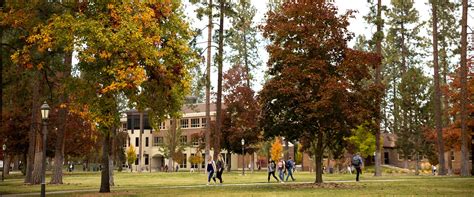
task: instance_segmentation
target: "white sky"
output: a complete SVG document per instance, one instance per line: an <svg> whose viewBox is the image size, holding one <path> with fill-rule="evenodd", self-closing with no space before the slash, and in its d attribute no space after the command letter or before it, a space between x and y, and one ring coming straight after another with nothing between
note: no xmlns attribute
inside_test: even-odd
<svg viewBox="0 0 474 197"><path fill-rule="evenodd" d="M361 18L369 12L369 6L366 0L335 0L335 4L341 14L346 12L349 8L358 12L354 14L354 18L350 19L350 23L349 30L357 35L364 34L368 39L375 31L375 27L369 25ZM268 57L265 47L266 43L262 42L259 48L259 55L261 59L262 65L259 70L254 72L255 78L253 89L258 92L262 87L263 82L263 74L266 69L266 64ZM265 22L264 16L267 11L267 0L251 0L252 4L256 7L257 11L255 22L260 24ZM428 20L430 12L430 8L427 4L429 0L415 0L415 6L420 14L420 20ZM207 18L200 21L195 18L194 7L186 4L186 14L191 20L191 24L193 27L202 29L207 23ZM211 82L214 89L217 87L217 71L213 66L211 76ZM198 38L198 42L202 42L207 40L207 30L203 31L205 37ZM391 2L388 0L383 0L384 4L388 5ZM213 56L216 50L213 47ZM202 48L206 47L204 43ZM225 28L229 28L227 24ZM349 45L353 45L352 41ZM262 39L261 35L258 36ZM214 28L218 28L215 25ZM224 68L225 73L226 68Z"/></svg>

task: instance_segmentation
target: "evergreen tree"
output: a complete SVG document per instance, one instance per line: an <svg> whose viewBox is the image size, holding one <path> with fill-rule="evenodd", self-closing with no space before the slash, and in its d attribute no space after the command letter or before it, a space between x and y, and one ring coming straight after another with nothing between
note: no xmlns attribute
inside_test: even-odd
<svg viewBox="0 0 474 197"><path fill-rule="evenodd" d="M428 77L423 75L423 71L418 68L409 68L402 78L401 81L398 85L400 96L394 101L400 104L400 107L406 115L401 117L401 121L406 123L397 134L397 142L396 142L399 152L404 157L406 169L408 166L408 160L411 155L413 160L419 161L419 157L423 150L421 144L423 144L423 140L422 135L424 126L428 126L432 117L431 108L432 88ZM418 165L416 169L418 170Z"/></svg>
<svg viewBox="0 0 474 197"><path fill-rule="evenodd" d="M253 19L255 17L256 9L249 0L240 0L235 6L235 12L238 13L231 18L232 23L233 27L228 31L228 35L227 42L232 50L231 51L228 58L231 65L241 65L245 67L247 78L247 86L250 87L251 86L250 81L254 78L251 74L253 69L256 69L260 64L258 53L258 47L259 41L257 38L257 28L254 24Z"/></svg>
<svg viewBox="0 0 474 197"><path fill-rule="evenodd" d="M391 102L389 105L391 113L392 119L390 123L392 132L397 134L401 128L405 123L399 120L405 115L397 102L393 102L397 99L399 92L397 88L401 78L408 68L419 65L420 61L420 51L422 51L426 41L419 35L420 29L423 24L419 22L419 15L417 10L413 6L413 0L391 0L391 7L387 12L387 25L389 26L386 38L384 54L384 72L385 80L388 81L387 88L387 96Z"/></svg>

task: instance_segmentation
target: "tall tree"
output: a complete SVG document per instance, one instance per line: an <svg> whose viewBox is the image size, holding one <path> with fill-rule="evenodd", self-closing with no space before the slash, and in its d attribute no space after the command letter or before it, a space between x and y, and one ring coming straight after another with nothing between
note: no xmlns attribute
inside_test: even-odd
<svg viewBox="0 0 474 197"><path fill-rule="evenodd" d="M423 126L428 126L430 122L431 111L432 100L431 102L432 94L432 90L429 78L423 75L422 70L418 68L409 68L403 76L401 81L398 86L400 97L397 98L396 102L399 103L401 108L406 115L401 117L401 121L407 122L403 128L397 135L397 140L396 144L400 153L403 155L405 162L405 168L408 168L408 160L410 156L418 163L420 159L419 156L421 155L423 148L420 144L423 144L422 138L423 130ZM418 164L416 167L418 173Z"/></svg>
<svg viewBox="0 0 474 197"><path fill-rule="evenodd" d="M210 77L211 73L212 51L212 42L213 20L213 9L214 5L212 0L201 2L203 6L196 10L197 14L197 17L201 19L206 14L208 21L207 27L208 31L207 38L207 45L206 49L207 53L206 62L205 87L206 88L205 92L206 114L206 127L204 136L205 140L205 164L210 160L210 149L211 139L210 135L211 131L210 122L211 122L210 107L210 98L211 84ZM195 4L200 1L192 0L191 3Z"/></svg>
<svg viewBox="0 0 474 197"><path fill-rule="evenodd" d="M279 12L269 11L266 25L263 27L264 37L270 40L271 44L267 47L270 57L268 62L270 78L261 91L259 100L262 106L261 118L260 123L264 131L265 137L278 136L284 136L288 140L294 140L300 138L305 147L315 156L316 173L315 182L322 183L322 161L324 150L344 140L350 134L350 130L361 124L363 119L370 119L376 108L372 101L381 96L381 89L373 84L363 83L372 77L369 72L369 67L374 67L379 63L380 59L377 55L348 49L347 42L353 36L347 29L350 12L340 16L336 14L337 10L333 5L321 0L313 1L292 1L284 4Z"/></svg>
<svg viewBox="0 0 474 197"><path fill-rule="evenodd" d="M229 46L232 50L229 56L229 61L231 65L243 65L246 71L247 80L246 82L248 87L251 87L251 81L253 78L252 74L252 69L256 69L260 64L258 53L258 47L259 41L257 35L258 30L253 21L256 13L256 9L249 0L240 0L235 6L235 10L236 14L231 18L231 23L233 26L228 32L227 39Z"/></svg>
<svg viewBox="0 0 474 197"><path fill-rule="evenodd" d="M382 30L384 22L382 18L382 11L383 9L381 0L377 0L376 2L372 0L368 2L371 3L371 11L369 15L366 19L367 21L376 25L377 32L373 35L372 42L375 42L375 52L380 56L382 56L382 42L384 35ZM377 103L379 106L379 110L374 114L375 118L376 125L374 130L375 134L375 143L376 147L375 152L375 169L374 176L381 176L382 174L381 167L381 163L382 159L381 154L382 147L381 146L381 137L380 133L382 132L381 125L382 116L381 113L382 108L381 104L381 100L377 101ZM382 86L382 62L377 66L375 70L375 83L380 86Z"/></svg>
<svg viewBox="0 0 474 197"><path fill-rule="evenodd" d="M117 98L121 93L129 96L132 101L137 101L138 86L143 85L143 94L161 95L143 101L160 100L168 104L156 111L157 114L164 116L171 107L176 108L176 101L183 97L176 98L169 95L178 95L186 89L188 79L187 74L189 55L188 40L190 36L188 27L183 21L182 13L179 2L167 2L150 4L139 3L104 2L89 5L89 9L76 17L68 13L52 18L47 26L41 27L36 35L30 36L28 40L40 49L58 50L77 51L79 61L78 68L81 72L81 76L87 83L84 101L89 107L89 113L103 135L102 167L103 166L100 192L110 192L109 171L109 156L111 135L120 124ZM28 60L28 49L23 49L18 56L22 62ZM156 83L156 86L147 86L147 83ZM148 87L155 91L148 91Z"/></svg>
<svg viewBox="0 0 474 197"><path fill-rule="evenodd" d="M461 176L469 176L469 169L468 165L469 157L468 144L467 121L467 105L468 99L467 76L467 16L468 4L467 0L462 0L462 9L461 32L461 50L460 81L461 81L460 85L461 89L460 105L460 109L461 139L460 137L461 143Z"/></svg>
<svg viewBox="0 0 474 197"><path fill-rule="evenodd" d="M219 18L218 41L218 51L216 56L217 66L217 83L216 106L216 123L214 139L214 148L213 146L214 153L213 155L216 159L220 153L220 149L221 149L220 145L222 136L221 132L222 124L222 90L223 72L224 50L224 20L225 12L226 0L219 0Z"/></svg>
<svg viewBox="0 0 474 197"><path fill-rule="evenodd" d="M391 89L387 94L390 98L391 105L392 126L391 131L396 134L405 123L400 121L401 117L406 115L400 108L398 103L394 102L398 96L397 84L398 84L402 76L408 68L417 65L420 61L419 57L421 49L420 48L425 44L423 39L419 34L422 23L419 22L419 16L418 11L414 8L414 4L413 0L391 0L391 7L387 12L387 24L389 27L386 38L386 47L384 57L384 63L387 74L385 75L389 81L388 87Z"/></svg>
<svg viewBox="0 0 474 197"><path fill-rule="evenodd" d="M442 127L441 106L441 98L439 70L438 53L438 21L437 10L438 12L437 4L438 4L437 0L431 0L432 10L432 19L433 53L434 85L434 112L435 126L437 134L438 155L438 159L441 165L445 165L444 154L444 147ZM442 167L444 171L444 167ZM440 171L441 173L441 168Z"/></svg>

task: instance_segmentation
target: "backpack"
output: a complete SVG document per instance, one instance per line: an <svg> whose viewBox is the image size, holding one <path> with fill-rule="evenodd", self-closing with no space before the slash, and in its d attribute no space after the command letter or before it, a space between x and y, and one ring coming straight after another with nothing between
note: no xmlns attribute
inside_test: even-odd
<svg viewBox="0 0 474 197"><path fill-rule="evenodd" d="M271 168L274 169L275 169L276 165L275 162L272 161L270 164Z"/></svg>
<svg viewBox="0 0 474 197"><path fill-rule="evenodd" d="M352 158L352 163L351 161L352 165L357 166L361 165L360 164L360 157L356 155Z"/></svg>
<svg viewBox="0 0 474 197"><path fill-rule="evenodd" d="M288 160L285 164L285 168L290 169L292 168L292 165L291 160Z"/></svg>

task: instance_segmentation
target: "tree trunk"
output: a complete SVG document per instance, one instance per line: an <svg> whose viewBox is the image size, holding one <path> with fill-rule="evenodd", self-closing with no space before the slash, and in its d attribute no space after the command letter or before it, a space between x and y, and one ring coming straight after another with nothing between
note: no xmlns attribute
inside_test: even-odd
<svg viewBox="0 0 474 197"><path fill-rule="evenodd" d="M210 76L211 59L212 37L212 29L213 25L212 20L212 0L209 0L209 5L208 9L209 13L208 18L208 31L207 56L206 77L206 120L205 141L205 163L206 165L209 161L210 157L210 124L211 120L210 113Z"/></svg>
<svg viewBox="0 0 474 197"><path fill-rule="evenodd" d="M222 89L223 67L223 50L224 34L223 36L224 28L224 10L225 0L220 0L220 18L219 22L220 26L219 25L218 48L218 55L217 59L218 67L218 80L217 87L216 110L216 127L214 137L214 158L216 159L220 153L221 128L222 112Z"/></svg>
<svg viewBox="0 0 474 197"><path fill-rule="evenodd" d="M117 137L116 133L117 129L116 128L112 128L110 132L112 133L110 143L110 148L108 165L109 167L109 182L110 186L114 186L114 176L113 178L114 167L115 149L117 144L116 143L116 137Z"/></svg>
<svg viewBox="0 0 474 197"><path fill-rule="evenodd" d="M420 154L416 153L416 158L415 171L415 175L419 175L419 155Z"/></svg>
<svg viewBox="0 0 474 197"><path fill-rule="evenodd" d="M43 139L42 135L38 130L36 133L36 142L34 160L34 167L32 175L32 184L40 184L42 179L43 152L43 144L42 139Z"/></svg>
<svg viewBox="0 0 474 197"><path fill-rule="evenodd" d="M381 109L381 105L380 107L381 102L378 102L378 108L377 106L378 114L378 118L376 121L376 128L375 135L376 141L375 162L375 170L374 175L376 176L380 176L382 175L381 168L381 139L380 141L381 135L380 123L381 115L380 117ZM382 49L381 45L382 37L381 39L382 34L382 30L381 9L381 0L378 0L377 5L377 22L376 48L376 52L381 58L382 56ZM381 72L382 62L381 62L377 65L376 70L375 83L379 85L383 85L381 83Z"/></svg>
<svg viewBox="0 0 474 197"><path fill-rule="evenodd" d="M102 163L101 180L100 193L109 193L110 191L109 171L109 162L110 142L110 135L109 131L106 131L106 133L104 133L104 139L102 155Z"/></svg>
<svg viewBox="0 0 474 197"><path fill-rule="evenodd" d="M231 170L231 162L232 164L231 159L231 153L228 152L226 158L227 156L227 165L226 163L227 167L227 171L230 172Z"/></svg>
<svg viewBox="0 0 474 197"><path fill-rule="evenodd" d="M176 142L177 124L177 120L176 118L172 118L170 126L171 138L169 142L170 142L168 146L170 152L168 164L169 168L171 169L170 172L175 172L175 168L174 164L173 155L176 149Z"/></svg>
<svg viewBox="0 0 474 197"><path fill-rule="evenodd" d="M408 158L405 158L404 161L404 167L405 169L409 169L408 162Z"/></svg>
<svg viewBox="0 0 474 197"><path fill-rule="evenodd" d="M13 158L13 169L11 170L15 171L18 171L19 169L19 165L20 155L15 155Z"/></svg>
<svg viewBox="0 0 474 197"><path fill-rule="evenodd" d="M138 170L136 171L141 172L142 170L142 166L143 160L142 162L143 154L142 155L143 151L142 135L144 131L144 127L143 122L144 115L142 111L140 111L139 120L140 127L139 140L139 145L138 149L139 153L138 160Z"/></svg>
<svg viewBox="0 0 474 197"><path fill-rule="evenodd" d="M59 123L57 133L57 139L55 149L54 163L53 172L52 178L50 184L63 184L62 177L63 176L62 169L64 160L65 134L66 130L67 114L67 109L64 107L59 107L59 111L58 120ZM72 60L72 52L66 54L64 59L64 63L66 67L65 72L59 72L58 77L61 80L63 80L70 76ZM59 98L59 105L67 103L67 96L66 89L63 84L60 97Z"/></svg>
<svg viewBox="0 0 474 197"><path fill-rule="evenodd" d="M31 101L32 99L31 118L30 129L28 133L28 139L29 143L28 148L28 153L26 165L26 174L24 183L34 184L33 177L33 173L35 166L34 167L35 161L35 147L42 144L36 144L37 139L36 138L40 123L40 114L39 110L41 102L39 98L40 94L39 75L39 71L33 71L32 82L32 94Z"/></svg>
<svg viewBox="0 0 474 197"><path fill-rule="evenodd" d="M254 166L255 160L254 162L255 158L255 154L253 153L249 154L251 155L251 159L250 163L251 167L251 171L253 174L254 170L254 168L255 164Z"/></svg>
<svg viewBox="0 0 474 197"><path fill-rule="evenodd" d="M9 175L10 170L11 156L7 155L9 154L4 153L5 157L4 156L4 161L3 174L4 176Z"/></svg>
<svg viewBox="0 0 474 197"><path fill-rule="evenodd" d="M444 144L442 128L441 109L441 93L439 83L439 75L438 52L438 35L437 33L438 29L437 25L438 21L437 14L437 5L436 0L431 1L432 7L432 17L433 23L432 21L433 39L433 54L434 76L434 86L435 91L434 102L434 109L435 123L437 134L438 156L440 167L438 175L445 175L446 173L445 167L444 152Z"/></svg>
<svg viewBox="0 0 474 197"><path fill-rule="evenodd" d="M460 67L461 87L460 111L461 117L461 172L460 176L469 176L468 165L469 158L468 155L469 151L468 150L468 144L467 121L467 104L468 100L467 77L467 13L468 5L467 0L462 0L462 17L461 24L462 28L461 35L461 63Z"/></svg>
<svg viewBox="0 0 474 197"><path fill-rule="evenodd" d="M108 165L109 169L109 184L110 186L114 186L114 176L113 178L114 167L113 162L114 164L113 160L114 161L112 156L110 154L109 157Z"/></svg>
<svg viewBox="0 0 474 197"><path fill-rule="evenodd" d="M452 160L451 160L453 148L452 150L451 148L449 152L448 150L448 157L447 155L448 160L447 161L448 167L447 171L448 169L448 175L452 175L452 168L453 170L452 165Z"/></svg>
<svg viewBox="0 0 474 197"><path fill-rule="evenodd" d="M315 159L316 174L316 178L315 183L323 183L322 175L323 173L322 163L323 161L323 145L322 140L323 142L323 135L321 130L318 134L314 147Z"/></svg>

